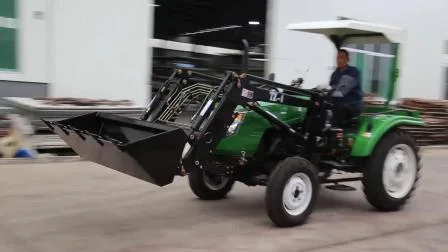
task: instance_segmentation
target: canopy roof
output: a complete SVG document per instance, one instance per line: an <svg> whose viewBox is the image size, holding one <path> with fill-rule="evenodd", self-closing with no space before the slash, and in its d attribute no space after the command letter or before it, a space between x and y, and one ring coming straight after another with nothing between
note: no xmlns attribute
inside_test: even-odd
<svg viewBox="0 0 448 252"><path fill-rule="evenodd" d="M386 25L366 22L353 20L331 20L329 21L318 21L308 22L292 23L285 27L289 30L300 31L311 33L321 34L325 36L335 43L337 47L341 46L348 43L357 43L361 42L366 43L384 42L393 43L403 43L405 40L406 33L404 29L397 27Z"/></svg>

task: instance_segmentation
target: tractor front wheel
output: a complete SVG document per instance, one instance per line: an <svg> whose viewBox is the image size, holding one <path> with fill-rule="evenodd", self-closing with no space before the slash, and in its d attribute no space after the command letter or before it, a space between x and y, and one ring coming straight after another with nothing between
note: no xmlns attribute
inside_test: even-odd
<svg viewBox="0 0 448 252"><path fill-rule="evenodd" d="M313 210L317 199L319 188L319 181L316 168L307 160L300 157L289 157L279 163L270 176L266 191L266 196L265 201L267 214L273 223L280 227L285 227L296 226L304 224Z"/></svg>
<svg viewBox="0 0 448 252"><path fill-rule="evenodd" d="M203 170L199 170L192 171L188 176L190 189L192 190L195 195L204 200L216 200L224 198L231 190L233 186L235 181L233 178L226 176L220 176L211 174Z"/></svg>
<svg viewBox="0 0 448 252"><path fill-rule="evenodd" d="M376 147L374 152L368 160L363 180L364 193L368 202L377 209L381 211L395 211L400 209L408 200L412 195L416 187L419 178L421 167L419 149L414 140L410 135L403 131L399 130L394 130L386 135L379 143Z"/></svg>

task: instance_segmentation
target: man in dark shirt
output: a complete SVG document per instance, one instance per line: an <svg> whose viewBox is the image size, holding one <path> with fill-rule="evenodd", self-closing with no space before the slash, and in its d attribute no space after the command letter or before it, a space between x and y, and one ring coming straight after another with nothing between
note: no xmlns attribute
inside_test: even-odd
<svg viewBox="0 0 448 252"><path fill-rule="evenodd" d="M328 94L330 99L335 105L335 113L338 121L345 121L348 119L358 116L362 110L363 100L363 96L361 86L361 78L360 73L356 67L348 65L349 59L349 55L347 51L339 48L337 56L337 69L331 74L330 85L331 89Z"/></svg>

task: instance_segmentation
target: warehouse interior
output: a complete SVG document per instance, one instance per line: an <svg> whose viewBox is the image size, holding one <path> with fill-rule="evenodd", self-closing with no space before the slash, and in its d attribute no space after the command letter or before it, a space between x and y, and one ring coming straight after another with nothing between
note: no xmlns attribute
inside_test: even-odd
<svg viewBox="0 0 448 252"><path fill-rule="evenodd" d="M177 0L170 1L155 0L154 5L154 22L153 35L154 39L165 41L174 41L192 45L189 49L181 50L159 47L152 47L152 79L153 91L157 91L158 87L167 79L174 67L179 66L190 68L200 72L217 75L221 75L226 70L237 70L241 65L241 59L242 39L247 39L251 47L251 55L249 63L250 73L261 76L265 75L265 63L267 0L256 0L238 1L234 0L226 1L188 0L187 1Z"/></svg>
<svg viewBox="0 0 448 252"><path fill-rule="evenodd" d="M235 0L223 1L191 0L173 0L169 1L157 0L154 3L155 7L154 26L154 37L158 39L174 40L180 37L187 37L190 43L234 49L240 49L241 39L246 37L254 45L260 45L264 43L265 39L266 10L267 4L267 0L253 0L239 1ZM258 24L251 25L250 21L258 22Z"/></svg>

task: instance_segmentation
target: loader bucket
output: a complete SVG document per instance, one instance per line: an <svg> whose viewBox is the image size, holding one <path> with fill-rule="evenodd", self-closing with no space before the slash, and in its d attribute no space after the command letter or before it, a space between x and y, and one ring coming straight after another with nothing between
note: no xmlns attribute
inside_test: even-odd
<svg viewBox="0 0 448 252"><path fill-rule="evenodd" d="M183 129L176 127L155 123L109 114L96 112L55 122L43 120L53 132L60 136L78 155L85 159L110 168L120 172L157 185L162 186L172 183L175 175L178 174L178 165L181 158L183 148L187 140L187 136Z"/></svg>

